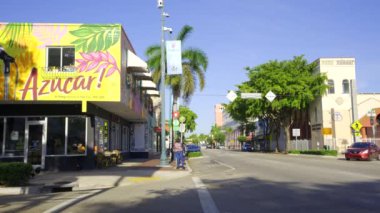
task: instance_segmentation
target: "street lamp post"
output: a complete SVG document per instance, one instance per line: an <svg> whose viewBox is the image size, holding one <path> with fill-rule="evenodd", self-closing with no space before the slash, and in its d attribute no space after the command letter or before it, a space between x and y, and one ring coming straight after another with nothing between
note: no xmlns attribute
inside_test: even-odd
<svg viewBox="0 0 380 213"><path fill-rule="evenodd" d="M168 166L168 164L166 154L166 147L165 138L166 140L165 131L165 74L166 70L165 65L165 37L164 33L165 29L164 28L165 18L167 15L164 11L164 4L163 0L158 0L157 3L157 7L162 10L161 11L161 76L160 85L161 107L161 149L160 166Z"/></svg>

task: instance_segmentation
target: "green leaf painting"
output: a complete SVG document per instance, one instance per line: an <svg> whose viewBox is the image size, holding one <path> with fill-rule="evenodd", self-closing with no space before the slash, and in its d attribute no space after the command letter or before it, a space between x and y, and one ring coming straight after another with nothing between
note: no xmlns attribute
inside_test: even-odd
<svg viewBox="0 0 380 213"><path fill-rule="evenodd" d="M1 33L0 38L1 41L7 40L8 37L9 39L7 44L9 48L10 47L19 46L23 44L23 38L28 35L32 32L33 25L30 23L8 23L5 27L4 31Z"/></svg>
<svg viewBox="0 0 380 213"><path fill-rule="evenodd" d="M74 36L78 38L71 43L75 45L77 49L87 53L90 52L104 51L109 49L113 45L119 41L120 35L120 25L89 25L85 24L78 27L80 28L69 32Z"/></svg>

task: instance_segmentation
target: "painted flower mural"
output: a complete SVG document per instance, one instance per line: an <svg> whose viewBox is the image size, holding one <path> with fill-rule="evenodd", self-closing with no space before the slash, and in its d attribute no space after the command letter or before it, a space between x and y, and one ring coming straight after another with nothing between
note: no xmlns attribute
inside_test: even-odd
<svg viewBox="0 0 380 213"><path fill-rule="evenodd" d="M10 87L12 91L13 100L65 100L120 101L120 92L121 40L121 25L115 24L108 25L74 24L10 23L0 23L0 45L4 46L11 55L14 56L19 69L15 71L15 66L11 65L10 83L15 85ZM0 100L4 96L2 90L1 86L5 80L0 74ZM50 61L50 57L56 57L56 59ZM4 68L1 62L0 63L0 69ZM54 62L53 66L50 62Z"/></svg>

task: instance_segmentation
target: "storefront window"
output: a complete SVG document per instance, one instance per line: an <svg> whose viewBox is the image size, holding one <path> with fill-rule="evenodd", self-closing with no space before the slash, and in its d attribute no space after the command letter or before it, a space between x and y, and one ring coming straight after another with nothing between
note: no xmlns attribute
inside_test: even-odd
<svg viewBox="0 0 380 213"><path fill-rule="evenodd" d="M50 117L49 119L48 117L47 138L47 155L61 155L65 154L65 118L63 117Z"/></svg>
<svg viewBox="0 0 380 213"><path fill-rule="evenodd" d="M104 119L97 117L95 118L96 126L95 133L95 137L96 151L102 152L106 150L108 150L108 121Z"/></svg>
<svg viewBox="0 0 380 213"><path fill-rule="evenodd" d="M4 136L3 132L4 134L4 119L2 118L0 118L0 157L3 153L3 141L4 137L2 136Z"/></svg>
<svg viewBox="0 0 380 213"><path fill-rule="evenodd" d="M123 126L122 129L122 151L128 151L128 128L127 126Z"/></svg>
<svg viewBox="0 0 380 213"><path fill-rule="evenodd" d="M85 138L86 132L86 119L82 117L69 117L68 120L68 130L67 149L67 153L68 155L77 154L85 154L86 152L86 136Z"/></svg>
<svg viewBox="0 0 380 213"><path fill-rule="evenodd" d="M112 123L111 140L111 150L121 150L121 138L120 125L116 123Z"/></svg>
<svg viewBox="0 0 380 213"><path fill-rule="evenodd" d="M25 132L25 118L7 118L6 121L6 128L5 149L5 156L23 156L24 154Z"/></svg>

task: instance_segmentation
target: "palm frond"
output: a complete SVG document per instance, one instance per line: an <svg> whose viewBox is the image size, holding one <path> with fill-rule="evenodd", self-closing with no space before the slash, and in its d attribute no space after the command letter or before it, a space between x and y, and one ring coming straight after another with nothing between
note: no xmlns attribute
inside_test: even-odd
<svg viewBox="0 0 380 213"><path fill-rule="evenodd" d="M198 77L197 78L199 82L199 87L201 91L204 89L205 85L205 78L204 71L200 69L194 69L194 70Z"/></svg>
<svg viewBox="0 0 380 213"><path fill-rule="evenodd" d="M161 55L161 46L159 45L153 45L151 46L150 46L146 49L145 54L148 57L159 55Z"/></svg>
<svg viewBox="0 0 380 213"><path fill-rule="evenodd" d="M197 64L201 66L204 71L206 71L208 66L208 58L206 54L201 50L196 48L188 48L182 52L182 56L183 60L187 61L191 64Z"/></svg>
<svg viewBox="0 0 380 213"><path fill-rule="evenodd" d="M191 26L187 25L185 25L178 34L177 36L177 40L181 40L183 42L185 41L193 30L193 28Z"/></svg>
<svg viewBox="0 0 380 213"><path fill-rule="evenodd" d="M182 98L187 101L189 101L190 98L194 93L196 86L196 80L190 67L191 66L186 66L183 66L183 78L182 83L183 81L182 94Z"/></svg>

